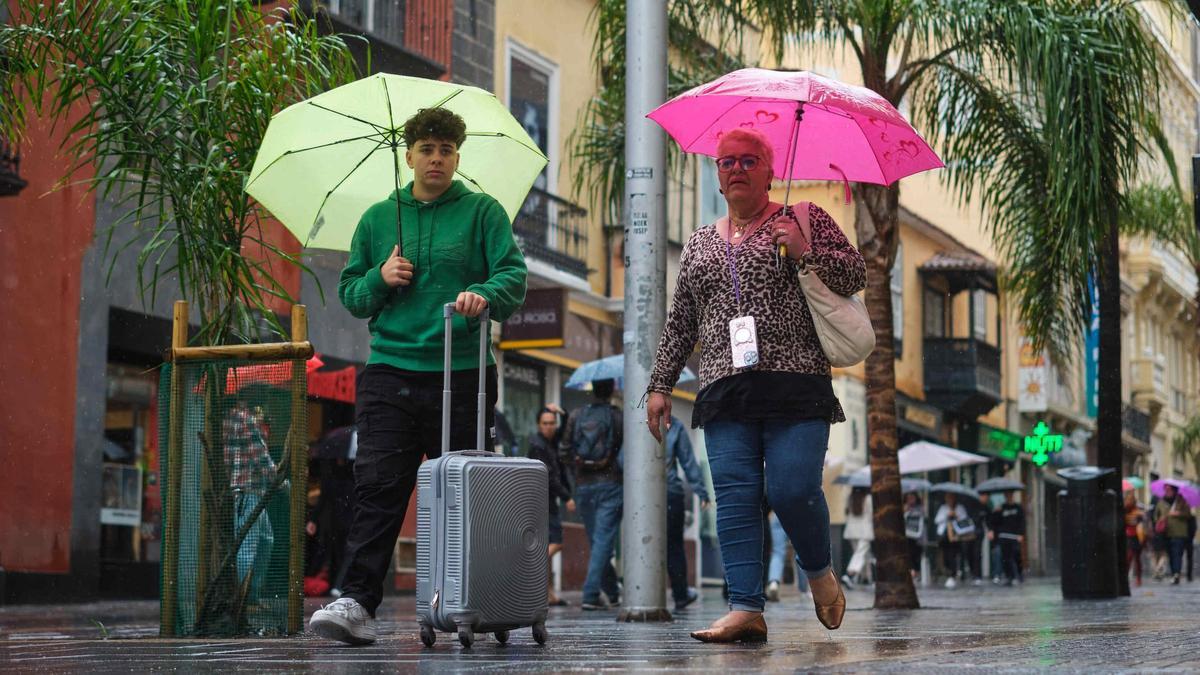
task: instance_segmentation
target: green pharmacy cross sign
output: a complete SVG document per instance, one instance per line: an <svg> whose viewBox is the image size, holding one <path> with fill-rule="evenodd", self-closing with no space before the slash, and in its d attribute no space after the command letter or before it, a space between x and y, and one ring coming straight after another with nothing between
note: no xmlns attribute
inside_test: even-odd
<svg viewBox="0 0 1200 675"><path fill-rule="evenodd" d="M1024 452L1030 455L1034 464L1040 467L1046 465L1050 455L1061 451L1063 444L1063 436L1059 434L1049 434L1050 430L1044 421L1039 421L1033 430L1032 435L1024 437Z"/></svg>

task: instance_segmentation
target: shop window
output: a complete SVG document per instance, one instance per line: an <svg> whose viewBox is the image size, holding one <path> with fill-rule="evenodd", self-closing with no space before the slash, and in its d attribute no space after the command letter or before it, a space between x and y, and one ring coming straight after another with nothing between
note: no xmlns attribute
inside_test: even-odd
<svg viewBox="0 0 1200 675"><path fill-rule="evenodd" d="M545 372L544 367L536 363L506 355L503 366L504 386L503 414L514 435L518 447L516 454L520 456L527 456L529 449L529 437L536 432L537 425L536 421L538 413L545 404ZM506 448L506 452L512 452L511 448Z"/></svg>
<svg viewBox="0 0 1200 675"><path fill-rule="evenodd" d="M101 525L101 559L110 563L156 562L160 560L161 529L160 524L161 503L158 475L157 420L157 374L140 368L110 364L108 370L108 394L103 438L101 444L102 461L101 482L101 508L97 516Z"/></svg>

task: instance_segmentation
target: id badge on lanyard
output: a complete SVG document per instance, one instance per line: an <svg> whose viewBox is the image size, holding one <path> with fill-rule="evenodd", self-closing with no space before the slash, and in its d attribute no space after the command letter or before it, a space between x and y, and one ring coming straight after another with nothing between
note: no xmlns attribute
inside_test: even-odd
<svg viewBox="0 0 1200 675"><path fill-rule="evenodd" d="M739 369L749 368L759 363L759 350L757 344L757 334L754 316L745 315L734 318L729 323L732 360L733 367ZM727 242L727 253L735 298L739 313L741 312L741 305L740 282L737 272L734 252L731 244Z"/></svg>

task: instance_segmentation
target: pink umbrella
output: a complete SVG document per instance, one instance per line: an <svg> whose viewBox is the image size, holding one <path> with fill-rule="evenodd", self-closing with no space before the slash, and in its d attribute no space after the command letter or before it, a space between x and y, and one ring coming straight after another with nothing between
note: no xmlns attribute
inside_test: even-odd
<svg viewBox="0 0 1200 675"><path fill-rule="evenodd" d="M1168 478L1155 480L1151 484L1151 494L1158 497L1163 497L1165 492L1165 486L1171 485L1177 488L1179 493L1189 505L1194 506L1200 505L1200 486L1182 479Z"/></svg>
<svg viewBox="0 0 1200 675"><path fill-rule="evenodd" d="M851 181L887 185L909 175L945 165L891 103L870 89L846 84L805 71L785 72L747 67L682 93L647 115L666 130L685 151L715 156L722 133L735 128L754 128L767 136L775 151L774 175L790 179Z"/></svg>

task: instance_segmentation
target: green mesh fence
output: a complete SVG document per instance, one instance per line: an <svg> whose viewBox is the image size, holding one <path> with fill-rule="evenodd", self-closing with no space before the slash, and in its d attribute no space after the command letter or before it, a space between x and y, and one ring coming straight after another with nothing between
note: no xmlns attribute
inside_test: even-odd
<svg viewBox="0 0 1200 675"><path fill-rule="evenodd" d="M296 632L301 628L304 490L307 478L307 426L305 416L306 385L303 361L212 360L171 363L163 369L159 403L161 475L164 481L164 547L161 573L162 633L167 636L223 637L234 636L276 636Z"/></svg>

